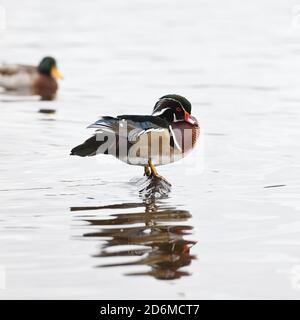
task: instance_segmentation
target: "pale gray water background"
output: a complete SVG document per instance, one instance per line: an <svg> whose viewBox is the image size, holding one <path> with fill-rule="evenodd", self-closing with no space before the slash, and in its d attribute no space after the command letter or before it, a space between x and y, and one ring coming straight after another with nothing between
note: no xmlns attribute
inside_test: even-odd
<svg viewBox="0 0 300 320"><path fill-rule="evenodd" d="M299 1L277 0L233 1L136 1L31 1L0 0L6 12L6 28L0 31L0 60L4 62L19 62L36 64L45 55L54 55L64 76L58 98L55 102L15 101L15 97L1 95L0 200L0 265L6 269L6 290L0 290L0 298L81 298L85 299L124 298L128 299L219 298L300 298L300 73L300 22L297 16ZM147 272L150 268L142 265L96 268L99 264L136 260L131 257L95 257L105 242L103 238L81 236L100 229L83 220L109 218L113 214L137 212L141 209L103 210L71 212L70 207L142 202L131 179L141 176L141 168L128 166L109 157L77 158L69 156L69 150L92 133L84 128L102 114L149 113L157 98L167 93L180 93L193 102L193 113L199 120L203 130L199 146L187 161L159 168L161 173L173 184L171 198L160 201L163 207L188 211L193 216L186 221L172 223L194 227L186 238L197 242L190 250L196 258L181 270L191 274L175 280L159 280L149 276L125 276L126 273ZM36 112L41 108L56 108L56 115L43 115Z"/></svg>

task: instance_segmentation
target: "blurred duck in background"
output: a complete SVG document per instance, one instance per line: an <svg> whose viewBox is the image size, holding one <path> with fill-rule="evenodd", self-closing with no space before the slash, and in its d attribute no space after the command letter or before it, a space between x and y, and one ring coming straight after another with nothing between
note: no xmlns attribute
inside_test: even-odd
<svg viewBox="0 0 300 320"><path fill-rule="evenodd" d="M52 100L55 98L58 88L57 79L63 79L63 77L57 68L56 60L52 57L44 57L41 61L38 66L25 65L19 64L6 64L0 65L0 86L7 91L11 91L20 94L38 95L43 100Z"/></svg>

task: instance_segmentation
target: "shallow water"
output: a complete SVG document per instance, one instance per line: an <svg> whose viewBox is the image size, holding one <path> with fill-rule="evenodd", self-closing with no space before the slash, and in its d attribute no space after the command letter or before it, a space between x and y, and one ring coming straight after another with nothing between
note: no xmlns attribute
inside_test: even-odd
<svg viewBox="0 0 300 320"><path fill-rule="evenodd" d="M209 298L300 298L300 226L299 213L300 99L299 86L300 58L300 29L297 23L297 2L282 0L256 0L246 4L239 1L190 1L186 2L154 1L73 1L71 7L60 1L43 2L31 0L22 5L15 0L0 0L6 12L6 28L0 31L0 57L2 61L35 63L46 54L55 56L65 77L56 102L42 102L34 98L1 94L0 99L1 113L0 184L0 265L5 269L6 289L0 290L0 298L128 298ZM127 165L109 157L78 158L69 156L69 150L92 133L84 128L103 114L149 113L158 97L173 92L184 95L192 101L194 114L201 122L201 139L196 150L186 160L158 169L172 183L172 190L168 198L145 204L139 194L136 181L142 176L142 169ZM56 109L56 114L39 113L39 109Z"/></svg>

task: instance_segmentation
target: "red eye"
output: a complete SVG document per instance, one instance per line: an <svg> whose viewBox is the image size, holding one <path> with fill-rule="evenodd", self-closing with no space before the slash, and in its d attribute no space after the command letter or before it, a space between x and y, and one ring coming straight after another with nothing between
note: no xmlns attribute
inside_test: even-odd
<svg viewBox="0 0 300 320"><path fill-rule="evenodd" d="M177 112L181 112L181 108L179 107L177 107L176 110Z"/></svg>

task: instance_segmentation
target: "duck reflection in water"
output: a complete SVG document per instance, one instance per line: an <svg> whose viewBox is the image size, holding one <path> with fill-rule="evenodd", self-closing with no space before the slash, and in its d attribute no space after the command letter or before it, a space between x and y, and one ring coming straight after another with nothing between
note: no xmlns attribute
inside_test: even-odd
<svg viewBox="0 0 300 320"><path fill-rule="evenodd" d="M108 218L104 219L100 218L82 219L95 227L99 227L99 230L83 234L83 237L90 237L99 239L103 238L103 244L99 253L93 256L97 258L118 257L139 258L136 260L128 262L100 264L96 267L132 266L150 266L150 271L126 273L129 275L148 275L160 279L177 279L181 277L191 275L186 271L180 270L184 267L190 265L195 256L190 253L190 249L196 242L184 238L191 234L192 226L182 223L190 219L191 215L187 210L180 210L173 207L160 207L153 203L129 203L95 207L72 207L70 211L100 210L104 209L120 211L117 213L110 214ZM125 209L138 209L138 213L118 213ZM120 246L126 246L123 250L117 248ZM127 246L133 246L131 250Z"/></svg>

